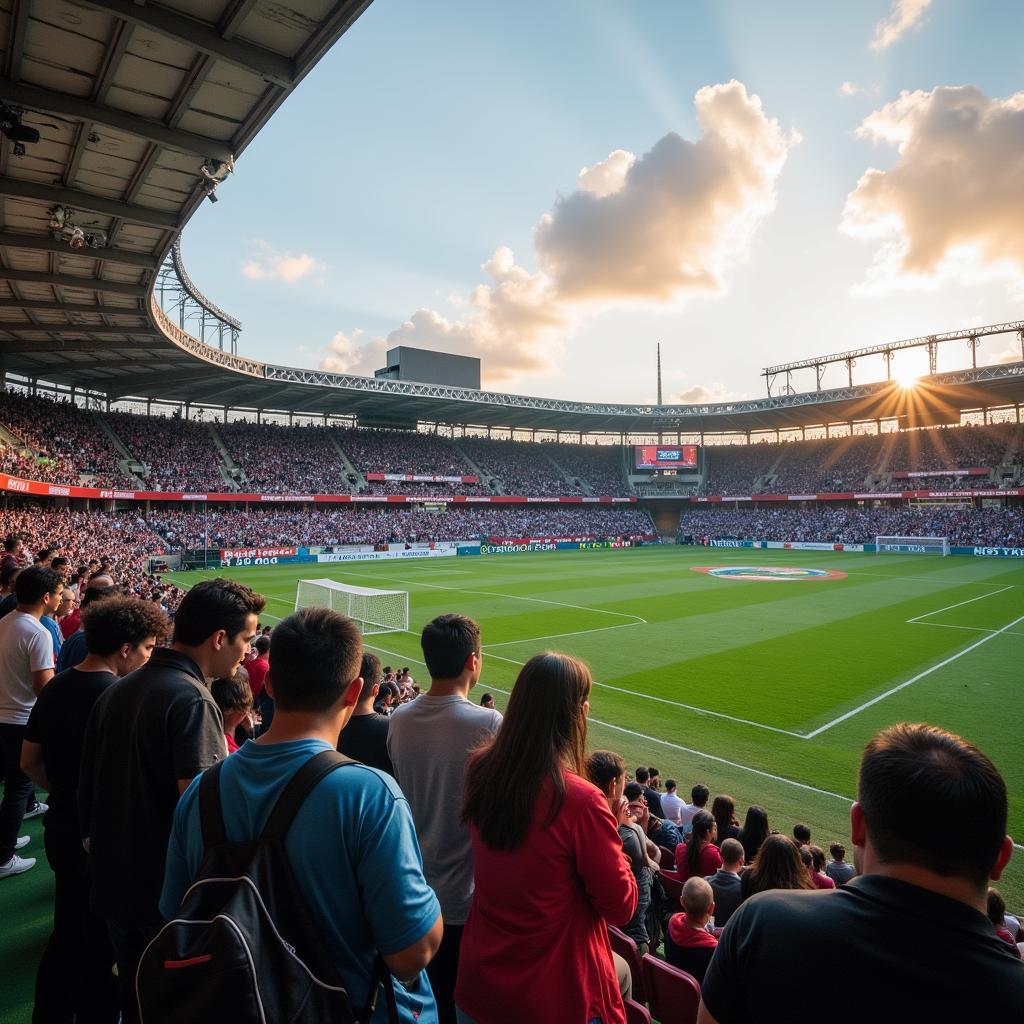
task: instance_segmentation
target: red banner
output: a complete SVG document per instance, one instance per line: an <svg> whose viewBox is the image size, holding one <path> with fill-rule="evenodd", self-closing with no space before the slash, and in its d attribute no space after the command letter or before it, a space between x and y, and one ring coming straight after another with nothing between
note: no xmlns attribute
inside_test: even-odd
<svg viewBox="0 0 1024 1024"><path fill-rule="evenodd" d="M271 548L221 549L220 554L221 559L238 558L265 558L292 557L297 554L297 549L293 547L277 547Z"/></svg>
<svg viewBox="0 0 1024 1024"><path fill-rule="evenodd" d="M368 473L364 475L368 481L375 482L391 481L412 482L443 482L452 483L475 484L479 483L479 476L465 476L420 475L406 474L384 473Z"/></svg>

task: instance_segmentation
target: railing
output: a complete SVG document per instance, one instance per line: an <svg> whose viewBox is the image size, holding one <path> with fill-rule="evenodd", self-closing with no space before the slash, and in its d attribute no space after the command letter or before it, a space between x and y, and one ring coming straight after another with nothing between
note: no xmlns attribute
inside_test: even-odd
<svg viewBox="0 0 1024 1024"><path fill-rule="evenodd" d="M173 322L163 310L154 294L151 298L151 313L161 331L173 344L209 363L237 372L263 379L265 375L265 364L255 360L247 359L214 347L193 336Z"/></svg>

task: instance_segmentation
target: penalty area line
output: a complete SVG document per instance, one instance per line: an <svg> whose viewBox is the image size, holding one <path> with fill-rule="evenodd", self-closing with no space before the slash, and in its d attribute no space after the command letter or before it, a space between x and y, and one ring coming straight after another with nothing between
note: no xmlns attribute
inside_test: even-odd
<svg viewBox="0 0 1024 1024"><path fill-rule="evenodd" d="M965 656L998 636L1007 632L1024 620L1024 614L1005 626L986 635L967 647L900 684L865 702L831 721L804 735L804 739L812 739L860 713L865 710Z"/></svg>

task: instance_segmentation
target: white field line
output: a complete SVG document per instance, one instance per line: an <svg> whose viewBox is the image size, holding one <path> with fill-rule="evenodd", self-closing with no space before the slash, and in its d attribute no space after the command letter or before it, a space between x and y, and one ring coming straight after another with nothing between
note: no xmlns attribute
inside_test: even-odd
<svg viewBox="0 0 1024 1024"><path fill-rule="evenodd" d="M606 627L600 627L577 631L547 635L522 639L482 645L485 652L491 648L536 642L545 640L575 636L631 627L643 623L637 622L629 622Z"/></svg>
<svg viewBox="0 0 1024 1024"><path fill-rule="evenodd" d="M463 594L473 594L498 598L544 604L630 619L637 623L647 624L647 620L636 615L556 601L531 597L468 589L460 587L439 585L389 576L348 571L337 571L342 575L349 575L361 578L387 579L409 586L419 586L457 592Z"/></svg>
<svg viewBox="0 0 1024 1024"><path fill-rule="evenodd" d="M988 634L967 647L909 679L862 704L814 730L804 735L804 739L812 739L885 699L926 677L938 670L956 661L980 647L1024 620L1024 614L1002 628Z"/></svg>
<svg viewBox="0 0 1024 1024"><path fill-rule="evenodd" d="M961 625L925 622L917 622L913 624L937 628L955 629L969 631L989 633L999 632L999 630L983 627L974 627ZM1007 630L1004 635L1011 636L1024 636L1022 632Z"/></svg>
<svg viewBox="0 0 1024 1024"><path fill-rule="evenodd" d="M925 613L905 620L908 624L920 622L923 619L939 614L943 612L967 605L1010 590L1012 586L1005 586L980 596L955 603L936 610Z"/></svg>

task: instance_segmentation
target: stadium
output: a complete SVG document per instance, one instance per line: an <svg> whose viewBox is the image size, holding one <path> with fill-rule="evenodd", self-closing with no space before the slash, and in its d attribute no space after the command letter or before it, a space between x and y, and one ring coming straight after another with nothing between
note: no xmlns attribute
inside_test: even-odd
<svg viewBox="0 0 1024 1024"><path fill-rule="evenodd" d="M1008 786L1009 834L1024 840L1024 768L1020 756L1020 665L1024 645L1024 319L981 324L746 369L764 397L681 404L660 401L644 404L562 399L481 389L479 359L397 346L375 377L267 362L247 356L243 321L223 311L186 270L189 222L229 195L236 162L303 79L371 6L366 0L290 0L288 19L261 3L34 3L7 4L1 118L0 335L0 536L27 566L41 550L67 559L70 585L108 568L116 584L170 612L199 581L227 576L265 596L259 624L274 627L300 607L333 607L359 623L366 648L427 684L419 634L434 617L458 611L480 623L484 689L504 711L520 670L539 650L559 650L587 662L593 674L588 743L678 780L681 796L699 782L734 799L737 815L758 804L781 833L806 822L819 846L848 842L861 750L879 730L898 722L929 722L966 738L991 757ZM1 884L4 923L0 1023L30 1020L37 966L53 922L53 874L45 864ZM1024 848L1020 845L998 884L1009 913L1024 912ZM929 372L910 381L893 379L892 360L909 351L927 358ZM977 353L989 339L1008 346L1012 358L986 363ZM74 74L46 58L72 47L82 55ZM23 824L42 860L42 820ZM963 366L939 371L944 352Z"/></svg>

